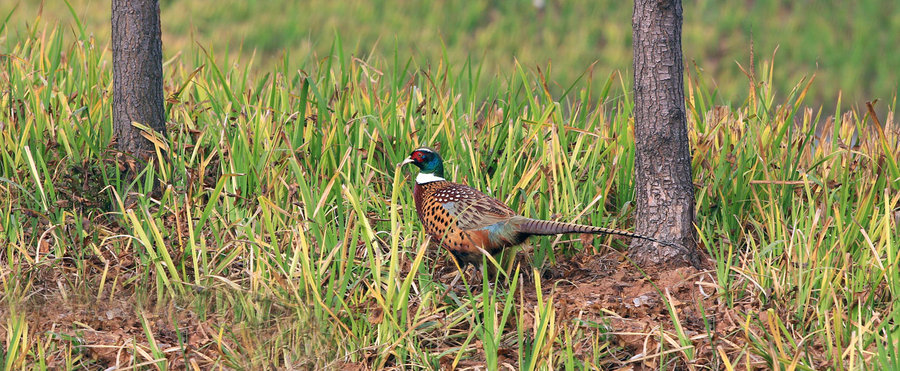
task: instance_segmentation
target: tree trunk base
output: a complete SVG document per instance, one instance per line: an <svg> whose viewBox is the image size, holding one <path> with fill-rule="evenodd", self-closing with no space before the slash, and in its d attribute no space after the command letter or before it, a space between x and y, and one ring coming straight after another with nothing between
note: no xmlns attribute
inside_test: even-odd
<svg viewBox="0 0 900 371"><path fill-rule="evenodd" d="M709 264L705 264L707 260L707 255L700 251L694 250L685 246L676 247L663 245L658 243L646 241L642 241L641 243L630 246L628 253L629 258L639 266L644 267L652 266L662 268L674 268L678 267L691 266L697 269L704 269L708 268Z"/></svg>

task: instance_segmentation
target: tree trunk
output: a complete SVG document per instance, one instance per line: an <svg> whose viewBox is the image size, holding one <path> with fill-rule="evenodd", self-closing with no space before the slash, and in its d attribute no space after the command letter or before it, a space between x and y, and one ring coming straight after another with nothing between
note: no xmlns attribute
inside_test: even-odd
<svg viewBox="0 0 900 371"><path fill-rule="evenodd" d="M112 23L113 87L113 124L118 150L132 157L131 176L142 169L153 153L153 144L141 135L141 130L133 126L132 122L143 124L165 135L161 32L158 0L112 0Z"/></svg>
<svg viewBox="0 0 900 371"><path fill-rule="evenodd" d="M686 123L681 42L682 10L681 0L635 0L633 20L634 76L635 105L634 109L636 154L635 163L636 233L675 243L684 248L666 246L635 239L629 249L629 254L639 265L692 266L699 267L701 259L696 247L693 223L694 203L690 153Z"/></svg>

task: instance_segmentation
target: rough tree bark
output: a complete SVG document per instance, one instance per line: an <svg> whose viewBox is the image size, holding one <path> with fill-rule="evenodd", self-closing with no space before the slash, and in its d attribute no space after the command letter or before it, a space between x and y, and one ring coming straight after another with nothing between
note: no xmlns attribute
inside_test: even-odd
<svg viewBox="0 0 900 371"><path fill-rule="evenodd" d="M165 135L165 129L161 32L158 0L112 0L112 23L113 87L113 124L118 150L132 156L136 168L129 169L131 176L142 169L153 153L153 144L141 135L141 131L133 126L131 122L137 122L147 126Z"/></svg>
<svg viewBox="0 0 900 371"><path fill-rule="evenodd" d="M633 18L634 78L635 105L634 109L636 154L635 163L636 233L679 244L685 248L672 247L635 239L629 249L629 254L638 265L699 266L702 258L696 248L694 225L694 203L690 153L686 123L681 42L682 10L681 0L635 0Z"/></svg>

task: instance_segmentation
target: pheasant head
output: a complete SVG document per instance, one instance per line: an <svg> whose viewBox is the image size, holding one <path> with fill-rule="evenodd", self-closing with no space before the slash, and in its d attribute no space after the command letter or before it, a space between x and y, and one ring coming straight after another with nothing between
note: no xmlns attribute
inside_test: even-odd
<svg viewBox="0 0 900 371"><path fill-rule="evenodd" d="M412 152L408 158L401 163L401 166L407 164L412 164L419 168L420 172L416 178L416 183L421 184L445 180L443 177L443 163L441 158L437 151L427 147L420 147Z"/></svg>

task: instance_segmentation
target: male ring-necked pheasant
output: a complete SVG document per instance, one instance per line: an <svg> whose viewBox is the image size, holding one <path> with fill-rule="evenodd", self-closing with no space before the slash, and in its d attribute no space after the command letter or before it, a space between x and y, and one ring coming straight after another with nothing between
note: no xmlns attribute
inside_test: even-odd
<svg viewBox="0 0 900 371"><path fill-rule="evenodd" d="M505 248L522 243L530 236L572 233L595 234L611 234L643 239L668 245L669 243L624 231L599 227L533 219L519 215L503 203L469 186L448 181L443 178L443 164L440 155L432 148L422 147L415 150L399 165L412 164L419 168L421 172L415 177L414 197L418 216L428 234L450 251L461 265L468 263L478 266L482 260L480 248L494 256Z"/></svg>

